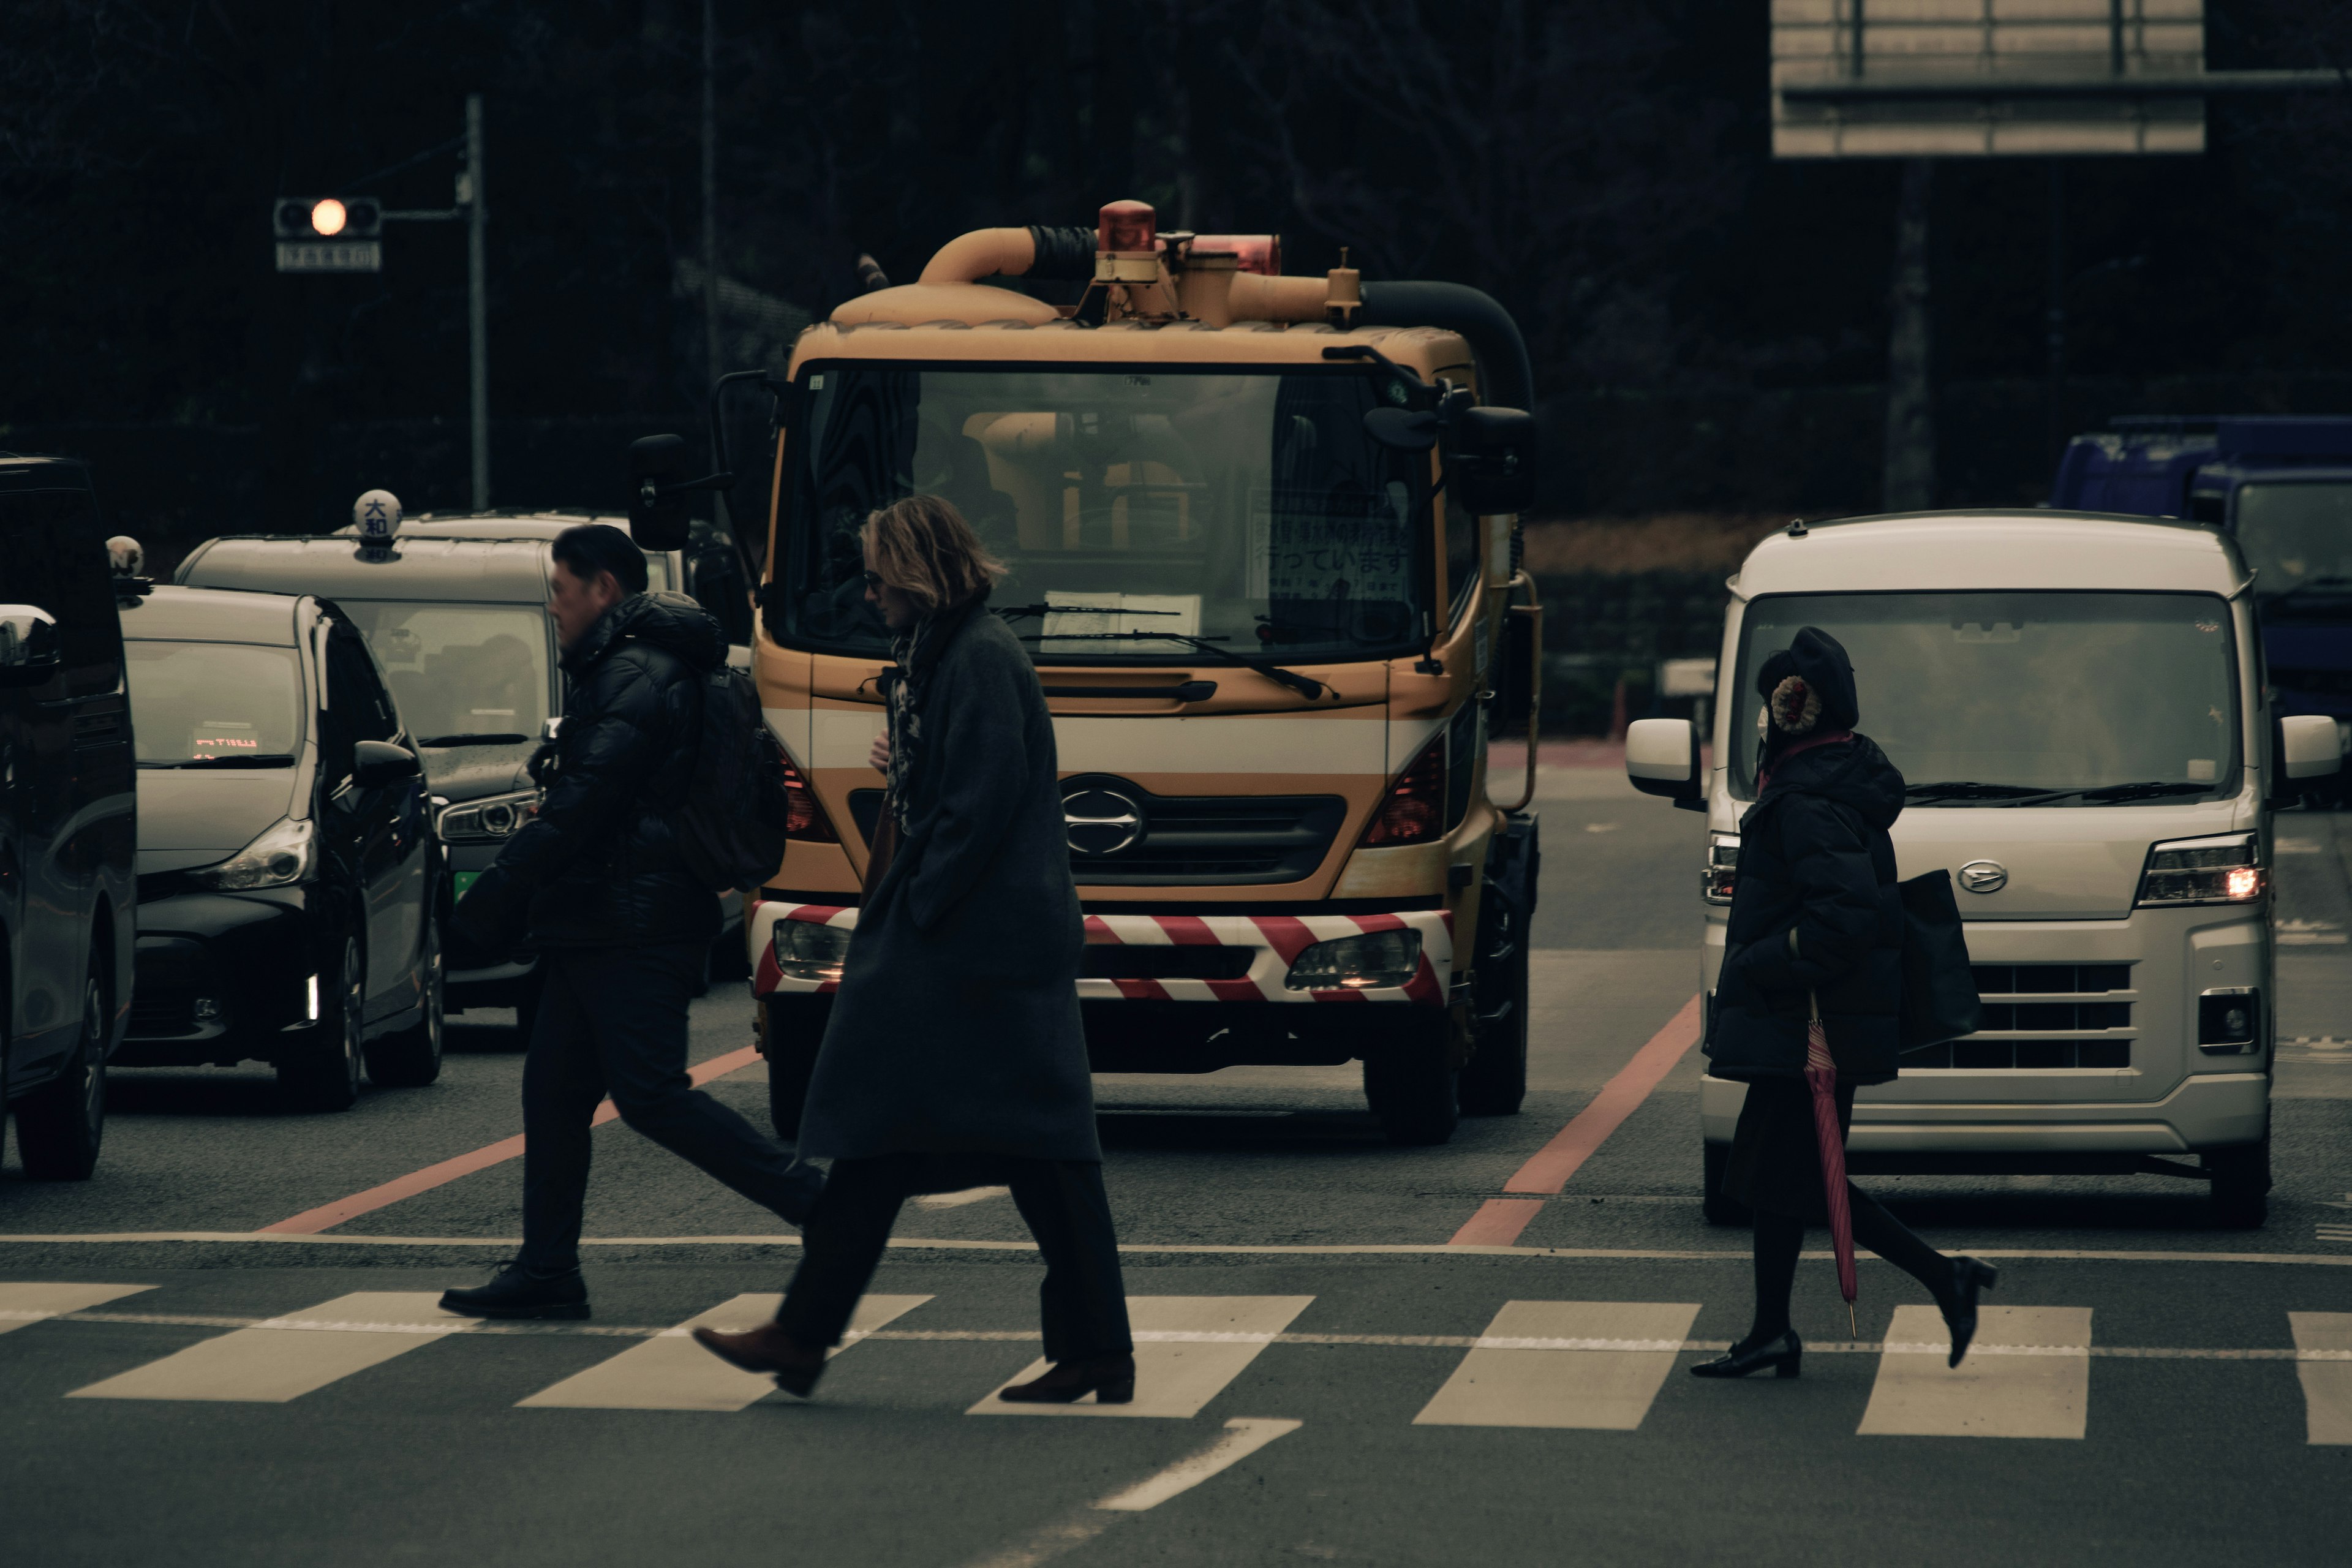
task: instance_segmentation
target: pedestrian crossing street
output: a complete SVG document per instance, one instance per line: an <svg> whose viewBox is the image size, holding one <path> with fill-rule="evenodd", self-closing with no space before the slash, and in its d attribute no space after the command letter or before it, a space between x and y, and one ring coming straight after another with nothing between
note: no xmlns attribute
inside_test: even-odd
<svg viewBox="0 0 2352 1568"><path fill-rule="evenodd" d="M1272 1346L1302 1344L1459 1349L1461 1357L1412 1419L1416 1426L1637 1431L1683 1358L1722 1346L1688 1339L1699 1303L1512 1300L1475 1336L1295 1332L1314 1296L1131 1296L1139 1371L1137 1398L1128 1405L1013 1405L987 1392L966 1414L982 1417L1185 1419L1197 1415ZM634 1341L621 1351L516 1402L520 1408L733 1413L778 1395L771 1380L725 1366L687 1337L695 1326L740 1328L773 1316L779 1296L740 1294L669 1327L487 1323L441 1311L435 1292L367 1291L341 1295L299 1312L252 1321L142 1311L140 1299L157 1286L0 1281L0 1335L47 1321L215 1326L226 1331L67 1393L73 1400L287 1403L445 1341L568 1334ZM1898 1306L1884 1342L1808 1345L1806 1355L1874 1354L1878 1364L1858 1436L2081 1440L2086 1435L2094 1360L2104 1358L2294 1362L2304 1399L2307 1444L2352 1446L2352 1312L2285 1312L2293 1350L2099 1346L2089 1307L1986 1305L1973 1352L1960 1370L1947 1369L1945 1327L1931 1306ZM888 1342L1034 1342L1030 1331L926 1330L913 1315L936 1299L927 1294L872 1294L863 1300L838 1355L885 1356ZM1023 1382L1045 1369L1037 1360L1003 1381Z"/></svg>

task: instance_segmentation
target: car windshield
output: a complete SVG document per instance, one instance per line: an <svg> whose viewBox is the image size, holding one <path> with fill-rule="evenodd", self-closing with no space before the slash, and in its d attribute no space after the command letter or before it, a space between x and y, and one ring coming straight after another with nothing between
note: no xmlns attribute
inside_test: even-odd
<svg viewBox="0 0 2352 1568"><path fill-rule="evenodd" d="M383 668L404 726L423 745L442 745L536 739L549 713L551 684L547 616L539 607L505 604L369 601L337 597L338 604L364 634Z"/></svg>
<svg viewBox="0 0 2352 1568"><path fill-rule="evenodd" d="M1151 634L1203 640L1228 651L1281 660L1387 658L1425 634L1432 584L1430 458L1375 445L1361 426L1385 382L1351 368L1287 374L1170 371L913 370L827 364L806 377L813 398L794 475L792 542L785 557L784 631L793 642L838 651L886 656L888 638L865 602L858 530L871 510L914 493L950 499L1009 570L991 600L1049 661L1197 658L1200 650Z"/></svg>
<svg viewBox="0 0 2352 1568"><path fill-rule="evenodd" d="M2249 565L2257 570L2256 594L2265 600L2295 589L2325 584L2352 591L2352 483L2279 482L2246 484L2237 494L2234 531Z"/></svg>
<svg viewBox="0 0 2352 1568"><path fill-rule="evenodd" d="M124 646L137 762L142 768L210 766L291 766L302 734L299 671L294 648L247 644L133 640Z"/></svg>
<svg viewBox="0 0 2352 1568"><path fill-rule="evenodd" d="M2230 608L2215 595L2052 593L1925 593L1765 596L1748 605L1742 621L1731 775L1741 793L1753 795L1761 704L1753 686L1759 665L1807 625L1826 630L1845 647L1854 667L1863 731L1877 742L1906 777L1914 805L1992 806L2007 804L2090 805L2226 796L2238 788L2240 721Z"/></svg>

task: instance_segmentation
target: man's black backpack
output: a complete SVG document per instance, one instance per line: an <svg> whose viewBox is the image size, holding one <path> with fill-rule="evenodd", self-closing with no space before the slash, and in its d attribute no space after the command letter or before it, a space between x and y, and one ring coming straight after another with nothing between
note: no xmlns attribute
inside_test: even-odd
<svg viewBox="0 0 2352 1568"><path fill-rule="evenodd" d="M1948 871L1941 868L1896 884L1906 919L1901 959L1903 984L1898 1036L1903 1050L1939 1043L1974 1032L1980 1026L1980 1001L1972 973Z"/></svg>
<svg viewBox="0 0 2352 1568"><path fill-rule="evenodd" d="M785 758L764 722L756 688L747 674L723 666L701 677L698 747L685 802L670 816L673 834L688 870L713 890L752 891L772 876L783 857L789 812Z"/></svg>

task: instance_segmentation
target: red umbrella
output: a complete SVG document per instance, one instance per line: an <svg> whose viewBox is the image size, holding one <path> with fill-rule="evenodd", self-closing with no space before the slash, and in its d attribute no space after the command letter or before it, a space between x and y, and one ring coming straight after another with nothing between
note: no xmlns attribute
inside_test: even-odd
<svg viewBox="0 0 2352 1568"><path fill-rule="evenodd" d="M1815 995L1809 993L1811 1008L1804 1077L1811 1089L1829 1219L1841 1292L1849 1308L1850 1328L1853 1332L1853 1310L1858 1287L1843 1137L1834 1098L1836 1072Z"/></svg>

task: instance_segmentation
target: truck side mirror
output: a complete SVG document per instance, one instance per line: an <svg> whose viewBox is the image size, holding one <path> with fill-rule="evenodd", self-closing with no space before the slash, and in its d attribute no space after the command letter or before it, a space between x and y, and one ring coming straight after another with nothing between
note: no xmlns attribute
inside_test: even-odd
<svg viewBox="0 0 2352 1568"><path fill-rule="evenodd" d="M2273 752L2276 776L2270 793L2272 805L2292 804L2303 792L2295 785L2330 778L2342 771L2343 759L2340 738L2335 719L2322 715L2291 715L2274 720Z"/></svg>
<svg viewBox="0 0 2352 1568"><path fill-rule="evenodd" d="M1472 407L1461 409L1448 423L1445 461L1447 482L1454 498L1480 515L1520 513L1533 506L1537 427L1533 416L1522 410L1496 407Z"/></svg>
<svg viewBox="0 0 2352 1568"><path fill-rule="evenodd" d="M688 542L690 528L687 491L680 487L686 472L687 443L677 435L658 435L637 439L631 444L629 454L634 489L629 512L632 536L641 548L649 551L683 550Z"/></svg>
<svg viewBox="0 0 2352 1568"><path fill-rule="evenodd" d="M0 685L15 687L42 685L63 667L62 647L54 616L38 606L24 604L0 605Z"/></svg>
<svg viewBox="0 0 2352 1568"><path fill-rule="evenodd" d="M1701 803L1705 787L1697 731L1689 721L1681 719L1652 719L1633 721L1627 731L1626 767L1630 782L1641 792L1670 798L1678 803Z"/></svg>

